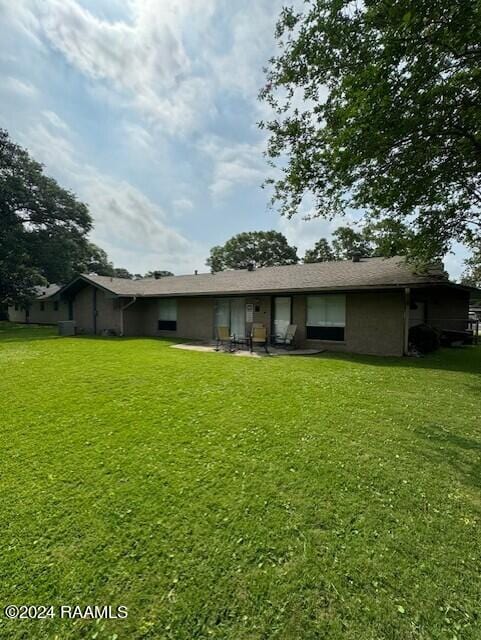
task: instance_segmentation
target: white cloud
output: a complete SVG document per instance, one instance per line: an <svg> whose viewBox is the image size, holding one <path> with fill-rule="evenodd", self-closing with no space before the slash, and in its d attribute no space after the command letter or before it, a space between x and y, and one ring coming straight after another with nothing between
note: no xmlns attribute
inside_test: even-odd
<svg viewBox="0 0 481 640"><path fill-rule="evenodd" d="M463 245L459 243L454 243L452 249L452 253L447 254L444 260L445 269L449 274L452 279L459 280L461 277L465 269L464 261L469 257L469 250Z"/></svg>
<svg viewBox="0 0 481 640"><path fill-rule="evenodd" d="M90 11L77 0L27 0L7 9L11 20L24 32L39 41L43 40L62 54L69 63L93 82L90 89L103 98L134 106L149 124L161 127L165 133L182 134L201 128L203 123L214 120L217 114L216 101L223 91L236 91L250 101L253 111L259 113L261 106L256 97L263 80L262 68L272 53L274 25L282 4L282 0L248 0L243 4L227 5L221 0L124 0L129 10L122 20L108 20L99 12ZM228 39L215 18L222 14L228 26Z"/></svg>
<svg viewBox="0 0 481 640"><path fill-rule="evenodd" d="M48 172L59 178L63 184L74 190L89 206L94 222L93 240L108 250L110 256L118 266L123 266L136 272L140 272L155 268L169 269L177 273L189 272L203 262L204 251L197 245L186 238L169 224L167 215L159 206L130 184L99 173L95 168L80 158L72 141L59 133L58 128L37 124L30 129L22 141L32 152L33 156L45 163Z"/></svg>
<svg viewBox="0 0 481 640"><path fill-rule="evenodd" d="M217 136L206 136L199 145L200 150L213 161L213 174L209 188L214 198L221 198L227 194L237 185L248 185L256 184L260 187L266 176L266 163L262 153L262 148L261 144L231 143Z"/></svg>
<svg viewBox="0 0 481 640"><path fill-rule="evenodd" d="M145 151L146 150L151 151L153 143L153 137L150 132L140 125L135 123L125 123L123 127L124 131L127 136L131 145L135 147L138 147Z"/></svg>
<svg viewBox="0 0 481 640"><path fill-rule="evenodd" d="M36 87L32 83L23 81L18 78L11 76L6 76L1 82L2 88L8 91L11 91L26 97L30 97L34 96L37 92Z"/></svg>
<svg viewBox="0 0 481 640"><path fill-rule="evenodd" d="M183 40L183 32L188 25L195 23L199 27L209 16L214 6L214 0L199 3L192 0L164 0L160 3L154 0L131 0L132 22L111 22L94 15L74 0L46 0L39 5L39 28L54 48L62 53L71 65L95 81L106 82L115 90L129 99L149 122L162 125L175 132L184 132L193 127L200 117L213 112L208 83L204 78L194 76L192 69L193 63L186 51Z"/></svg>
<svg viewBox="0 0 481 640"><path fill-rule="evenodd" d="M347 222L341 219L329 220L318 218L307 220L303 219L302 216L297 215L290 219L281 216L279 223L280 230L286 237L290 245L297 246L298 256L302 259L307 249L311 249L320 238L330 239L333 231L339 226Z"/></svg>
<svg viewBox="0 0 481 640"><path fill-rule="evenodd" d="M49 110L44 110L42 114L49 124L56 128L61 130L65 130L65 131L69 129L68 125L54 112Z"/></svg>
<svg viewBox="0 0 481 640"><path fill-rule="evenodd" d="M194 203L189 198L185 197L180 198L176 199L172 202L174 208L177 212L184 213L193 211L194 207Z"/></svg>

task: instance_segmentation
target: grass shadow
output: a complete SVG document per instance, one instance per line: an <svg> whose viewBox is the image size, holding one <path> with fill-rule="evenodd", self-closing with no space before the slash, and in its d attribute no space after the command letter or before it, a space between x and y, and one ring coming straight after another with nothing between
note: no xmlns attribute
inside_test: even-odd
<svg viewBox="0 0 481 640"><path fill-rule="evenodd" d="M441 467L447 462L455 471L459 479L472 488L481 491L481 433L478 437L471 434L456 434L438 425L430 425L413 431L422 441L421 455L433 462Z"/></svg>
<svg viewBox="0 0 481 640"><path fill-rule="evenodd" d="M389 368L398 367L405 369L420 369L441 370L477 374L481 374L481 345L475 346L468 346L457 348L442 348L436 352L419 358L405 357L386 357L340 353L326 352L317 356L311 357L327 358L341 361Z"/></svg>

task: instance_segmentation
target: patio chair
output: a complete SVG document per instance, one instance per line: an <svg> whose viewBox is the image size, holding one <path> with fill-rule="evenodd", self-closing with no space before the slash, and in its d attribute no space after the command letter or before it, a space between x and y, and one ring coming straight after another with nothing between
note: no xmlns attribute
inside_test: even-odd
<svg viewBox="0 0 481 640"><path fill-rule="evenodd" d="M230 334L228 326L218 326L216 330L216 345L215 350L218 352L221 346L226 350L231 351L232 349L232 345L234 337Z"/></svg>
<svg viewBox="0 0 481 640"><path fill-rule="evenodd" d="M297 329L297 325L293 324L289 324L284 335L285 336L275 336L274 343L277 346L288 348L294 348L295 344L295 336Z"/></svg>
<svg viewBox="0 0 481 640"><path fill-rule="evenodd" d="M254 345L264 346L265 351L268 355L268 343L267 330L265 326L254 323L252 326L250 340L250 350L252 354Z"/></svg>

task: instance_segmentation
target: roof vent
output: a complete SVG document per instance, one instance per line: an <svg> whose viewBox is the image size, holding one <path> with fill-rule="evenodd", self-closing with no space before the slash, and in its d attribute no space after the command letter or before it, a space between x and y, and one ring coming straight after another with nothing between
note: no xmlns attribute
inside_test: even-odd
<svg viewBox="0 0 481 640"><path fill-rule="evenodd" d="M359 252L353 252L352 255L352 262L355 263L359 263L361 259L361 253Z"/></svg>
<svg viewBox="0 0 481 640"><path fill-rule="evenodd" d="M252 272L253 271L255 270L255 263L251 262L247 264L247 270Z"/></svg>
<svg viewBox="0 0 481 640"><path fill-rule="evenodd" d="M198 269L194 270L194 275L198 275L198 270L196 270Z"/></svg>

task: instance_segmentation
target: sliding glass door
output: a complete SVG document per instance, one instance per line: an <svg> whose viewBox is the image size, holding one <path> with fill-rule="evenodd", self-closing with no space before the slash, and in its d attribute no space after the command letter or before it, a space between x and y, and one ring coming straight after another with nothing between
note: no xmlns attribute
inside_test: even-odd
<svg viewBox="0 0 481 640"><path fill-rule="evenodd" d="M291 297L285 296L274 298L273 313L273 332L276 337L285 337L288 326L291 324L291 305L292 301Z"/></svg>
<svg viewBox="0 0 481 640"><path fill-rule="evenodd" d="M232 299L230 307L231 311L230 325L231 333L232 334L238 337L245 337L245 301L242 297L241 299Z"/></svg>
<svg viewBox="0 0 481 640"><path fill-rule="evenodd" d="M221 298L216 300L215 321L215 327L223 326L228 328L230 333L239 337L244 337L246 332L245 321L245 298Z"/></svg>

